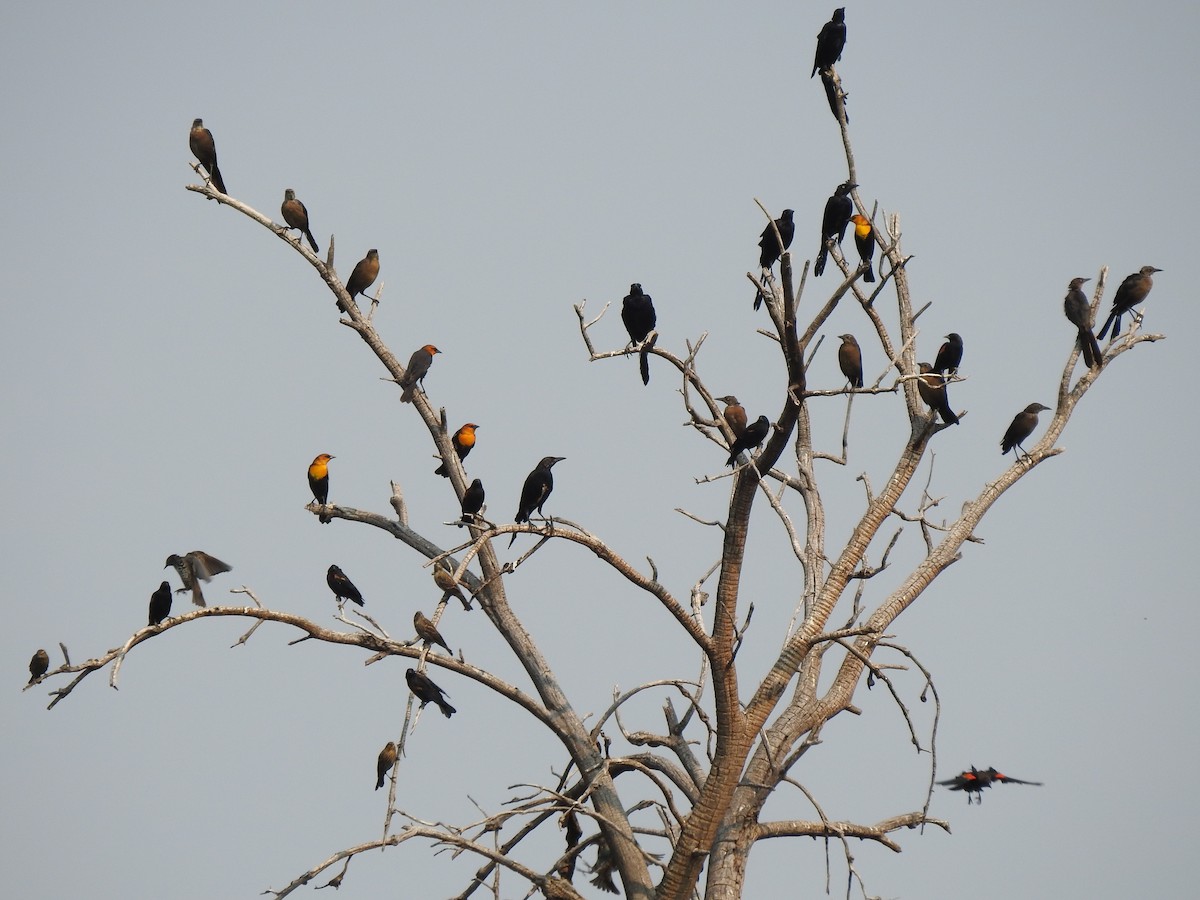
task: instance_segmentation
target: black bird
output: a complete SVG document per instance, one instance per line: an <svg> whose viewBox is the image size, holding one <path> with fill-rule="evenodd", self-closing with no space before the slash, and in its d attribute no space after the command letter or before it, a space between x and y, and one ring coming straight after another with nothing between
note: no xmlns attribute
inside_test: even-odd
<svg viewBox="0 0 1200 900"><path fill-rule="evenodd" d="M554 484L551 469L558 462L566 458L547 456L542 459L526 478L521 492L518 511L515 518L516 523L529 522L530 517L535 510L541 516L542 506L552 491Z"/></svg>
<svg viewBox="0 0 1200 900"><path fill-rule="evenodd" d="M839 60L846 41L845 8L835 9L830 20L822 26L818 36L813 68L810 78L819 70L829 69L833 64Z"/></svg>
<svg viewBox="0 0 1200 900"><path fill-rule="evenodd" d="M464 492L461 507L462 515L459 525L474 523L476 516L480 513L485 501L485 492L481 480L476 477Z"/></svg>
<svg viewBox="0 0 1200 900"><path fill-rule="evenodd" d="M406 672L406 680L411 692L420 700L422 708L429 702L436 703L446 718L451 717L457 710L444 699L445 692L425 675L409 667Z"/></svg>
<svg viewBox="0 0 1200 900"><path fill-rule="evenodd" d="M387 776L394 765L397 757L397 748L394 742L389 741L381 751L378 756L377 763L377 782L375 788L377 790L383 787Z"/></svg>
<svg viewBox="0 0 1200 900"><path fill-rule="evenodd" d="M847 180L837 187L834 194L827 200L823 216L821 230L821 245L813 270L816 277L823 274L828 254L828 240L835 238L840 246L844 238L846 229L854 210L853 202L849 194L858 185Z"/></svg>
<svg viewBox="0 0 1200 900"><path fill-rule="evenodd" d="M224 182L218 166L214 140L210 131L204 126L202 118L196 118L193 122L189 136L189 146L191 151L203 167L208 171L211 182L222 194L227 194Z"/></svg>
<svg viewBox="0 0 1200 900"><path fill-rule="evenodd" d="M867 268L863 275L863 281L867 283L873 283L877 280L872 267L872 262L875 249L875 239L873 227L870 220L860 214L856 213L850 217L855 227L854 233L855 243L861 262L866 264Z"/></svg>
<svg viewBox="0 0 1200 900"><path fill-rule="evenodd" d="M153 626L158 625L169 616L172 605L172 592L168 581L163 581L160 586L152 595L149 602L148 625Z"/></svg>
<svg viewBox="0 0 1200 900"><path fill-rule="evenodd" d="M405 372L398 382L403 389L401 396L401 402L411 403L418 384L423 391L423 381L431 366L434 356L442 351L432 344L427 344L415 351L411 356Z"/></svg>
<svg viewBox="0 0 1200 900"><path fill-rule="evenodd" d="M764 269L770 269L775 262L781 258L782 252L790 247L794 236L795 226L793 218L795 210L789 209L784 209L779 218L775 219L773 224L768 224L761 233L759 244L760 248L760 266ZM776 228L783 246L781 246L775 235Z"/></svg>
<svg viewBox="0 0 1200 900"><path fill-rule="evenodd" d="M176 593L192 592L192 603L203 608L206 604L203 596L201 582L207 582L216 574L231 571L231 566L203 551L192 551L184 555L170 554L163 568L174 567L180 577L183 585Z"/></svg>
<svg viewBox="0 0 1200 900"><path fill-rule="evenodd" d="M656 326L656 314L651 297L643 292L642 286L638 283L632 283L628 294L623 298L621 317L633 345L642 345ZM648 361L649 347L642 346L639 356L639 367L643 383L648 385L649 377Z"/></svg>
<svg viewBox="0 0 1200 900"><path fill-rule="evenodd" d="M327 583L336 598L340 608L345 600L349 600L361 606L366 606L361 593L340 568L336 565L331 565L327 572Z"/></svg>
<svg viewBox="0 0 1200 900"><path fill-rule="evenodd" d="M982 803L982 790L989 787L996 782L1041 786L1042 783L1023 780L1010 777L998 772L993 766L983 771L972 767L970 771L965 771L951 779L936 782L954 791L966 791L968 798L968 805L972 803L972 793L977 804Z"/></svg>
<svg viewBox="0 0 1200 900"><path fill-rule="evenodd" d="M601 835L597 842L597 853L596 862L591 871L594 876L590 881L592 885L605 892L615 894L620 893L613 877L616 869L610 848L605 837Z"/></svg>
<svg viewBox="0 0 1200 900"><path fill-rule="evenodd" d="M1153 286L1152 275L1163 270L1151 266L1143 266L1139 271L1126 277L1118 288L1114 298L1112 308L1107 320L1098 335L1098 339L1104 339L1111 325L1115 325L1113 332L1113 340L1121 331L1121 317L1126 312L1132 311L1134 307L1146 300L1148 294Z"/></svg>
<svg viewBox="0 0 1200 900"><path fill-rule="evenodd" d="M921 377L917 381L918 393L926 404L939 413L943 422L947 424L958 424L960 420L949 404L945 377L937 372L927 363L922 362L918 364Z"/></svg>
<svg viewBox="0 0 1200 900"><path fill-rule="evenodd" d="M762 444L771 430L770 420L764 415L760 415L755 422L749 425L740 437L735 440L730 448L730 455L726 465L736 466L738 455L743 451L748 451Z"/></svg>
<svg viewBox="0 0 1200 900"><path fill-rule="evenodd" d="M722 415L734 435L735 439L741 436L746 430L748 419L745 409L734 395L728 395L714 399L727 404Z"/></svg>
<svg viewBox="0 0 1200 900"><path fill-rule="evenodd" d="M947 340L942 344L937 353L932 369L941 374L949 373L956 375L960 366L963 354L963 339L957 332L946 335Z"/></svg>
<svg viewBox="0 0 1200 900"><path fill-rule="evenodd" d="M32 657L29 663L30 678L28 684L32 684L44 675L48 671L49 665L49 655L45 649L38 649Z"/></svg>
<svg viewBox="0 0 1200 900"><path fill-rule="evenodd" d="M1078 329L1078 342L1087 368L1096 368L1101 365L1102 353L1097 340L1091 329L1091 318L1090 303L1086 295L1082 290L1082 286L1090 278L1076 277L1070 281L1064 301L1064 312L1067 318Z"/></svg>
<svg viewBox="0 0 1200 900"><path fill-rule="evenodd" d="M838 335L843 340L838 352L838 360L840 369L848 380L852 388L863 388L863 375L861 349L855 337L851 334Z"/></svg>
<svg viewBox="0 0 1200 900"><path fill-rule="evenodd" d="M366 256L356 264L345 286L347 293L352 301L364 292L373 284L377 277L380 269L379 255L377 249L371 248ZM339 299L339 309L341 304Z"/></svg>
<svg viewBox="0 0 1200 900"><path fill-rule="evenodd" d="M288 187L285 191L285 196L281 208L282 217L289 227L300 230L307 238L314 252L319 252L319 248L310 230L308 213L304 203L297 198L294 190Z"/></svg>
<svg viewBox="0 0 1200 900"><path fill-rule="evenodd" d="M1023 441L1029 437L1038 424L1040 412L1049 410L1050 408L1039 403L1033 403L1017 414L1006 431L1001 442L1002 454L1006 454L1015 447L1024 453ZM1014 455L1019 457L1019 452Z"/></svg>

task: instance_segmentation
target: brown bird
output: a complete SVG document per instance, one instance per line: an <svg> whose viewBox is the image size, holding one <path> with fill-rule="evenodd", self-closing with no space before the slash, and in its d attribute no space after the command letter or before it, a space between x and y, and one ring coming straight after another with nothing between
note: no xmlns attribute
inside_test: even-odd
<svg viewBox="0 0 1200 900"><path fill-rule="evenodd" d="M323 453L315 457L307 471L308 482L315 500L321 508L319 515L319 521L323 524L327 524L331 521L329 515L325 512L325 508L328 504L328 462L336 457Z"/></svg>
<svg viewBox="0 0 1200 900"><path fill-rule="evenodd" d="M859 344L852 334L839 335L842 341L838 351L838 360L840 369L849 382L852 388L862 389L863 385L863 376L861 350Z"/></svg>
<svg viewBox="0 0 1200 900"><path fill-rule="evenodd" d="M294 190L289 188L285 190L285 197L281 207L281 213L284 220L290 228L298 229L306 236L314 252L319 252L319 248L310 230L308 213L304 203L297 198Z"/></svg>
<svg viewBox="0 0 1200 900"><path fill-rule="evenodd" d="M474 447L476 440L475 431L479 426L474 423L466 423L455 432L452 438L452 445L459 460L464 460ZM449 477L449 472L446 464L442 463L434 472L443 477Z"/></svg>
<svg viewBox="0 0 1200 900"><path fill-rule="evenodd" d="M943 422L947 424L958 424L960 420L949 405L946 381L944 376L936 372L930 364L922 362L918 364L921 377L917 381L918 392L924 402L939 414Z"/></svg>
<svg viewBox="0 0 1200 900"><path fill-rule="evenodd" d="M414 615L414 627L420 639L428 644L441 646L453 657L453 652L449 647L433 622L418 610Z"/></svg>
<svg viewBox="0 0 1200 900"><path fill-rule="evenodd" d="M349 279L345 284L345 288L351 300L366 291L374 282L378 275L380 266L378 250L373 248L368 251L366 256L356 264ZM339 308L343 308L339 299Z"/></svg>
<svg viewBox="0 0 1200 900"><path fill-rule="evenodd" d="M169 616L172 605L172 592L168 581L163 581L160 586L152 595L149 602L148 621L149 626L157 626Z"/></svg>
<svg viewBox="0 0 1200 900"><path fill-rule="evenodd" d="M446 568L443 561L433 566L433 579L438 588L443 592L443 600L448 596L453 596L459 599L465 610L470 611L472 607L468 599L463 592L459 584L455 579L450 569Z"/></svg>
<svg viewBox="0 0 1200 900"><path fill-rule="evenodd" d="M476 477L465 491L462 500L461 508L462 514L459 526L473 523L483 507L485 500L485 492L481 480Z"/></svg>
<svg viewBox="0 0 1200 900"><path fill-rule="evenodd" d="M43 676L48 671L49 665L49 655L45 649L38 649L32 657L29 663L30 678L27 684L32 684Z"/></svg>
<svg viewBox="0 0 1200 900"><path fill-rule="evenodd" d="M389 741L379 753L377 761L377 782L375 788L377 790L383 787L387 776L394 765L397 758L397 748L395 743Z"/></svg>
<svg viewBox="0 0 1200 900"><path fill-rule="evenodd" d="M346 599L350 600L360 606L366 606L360 592L357 588L337 565L331 565L327 571L327 584L334 594L340 609Z"/></svg>
<svg viewBox="0 0 1200 900"><path fill-rule="evenodd" d="M218 167L214 140L210 131L204 127L202 118L196 118L193 122L189 136L189 144L191 151L203 167L208 171L211 182L222 194L227 194L223 179Z"/></svg>
<svg viewBox="0 0 1200 900"><path fill-rule="evenodd" d="M422 389L424 378L431 366L434 355L441 352L435 345L427 344L412 353L404 375L400 378L399 383L403 390L401 397L401 402L412 402L413 395L419 382Z"/></svg>
<svg viewBox="0 0 1200 900"><path fill-rule="evenodd" d="M557 867L557 874L569 882L573 880L577 855L570 852L579 844L582 834L582 829L579 823L578 818L574 810L568 810L559 818L559 826L565 829L566 849L563 862Z"/></svg>
<svg viewBox="0 0 1200 900"><path fill-rule="evenodd" d="M617 894L619 891L613 878L616 869L609 846L605 837L601 835L597 842L597 851L596 864L591 868L594 876L591 880L591 884L599 889L609 893Z"/></svg>
<svg viewBox="0 0 1200 900"><path fill-rule="evenodd" d="M196 605L202 607L206 606L200 583L210 581L215 574L231 571L231 566L203 551L192 551L184 555L170 554L163 568L174 567L184 585L176 593L192 592L192 602Z"/></svg>
<svg viewBox="0 0 1200 900"><path fill-rule="evenodd" d="M429 701L437 704L445 717L450 718L457 710L444 699L445 692L425 675L409 667L406 672L406 681L411 691L420 701L423 708Z"/></svg>
<svg viewBox="0 0 1200 900"><path fill-rule="evenodd" d="M1032 403L1016 415L1005 433L1001 443L1002 454L1006 454L1015 447L1019 452L1013 454L1019 458L1019 453L1024 452L1023 441L1029 437L1038 424L1039 418L1039 412L1051 409L1039 403Z"/></svg>
<svg viewBox="0 0 1200 900"><path fill-rule="evenodd" d="M1071 280L1064 301L1064 312L1069 321L1077 328L1078 336L1077 340L1087 368L1098 368L1102 362L1102 353L1097 340L1091 329L1091 314L1090 303L1082 289L1082 285L1091 279L1077 276Z"/></svg>
<svg viewBox="0 0 1200 900"><path fill-rule="evenodd" d="M875 240L872 223L864 216L855 212L849 220L855 225L855 243L861 261L868 266L863 276L863 282L874 283L876 279L872 266L872 262L875 249Z"/></svg>
<svg viewBox="0 0 1200 900"><path fill-rule="evenodd" d="M734 395L728 395L714 399L727 404L722 414L724 419L734 436L735 440L743 434L747 426L748 419L745 409Z"/></svg>
<svg viewBox="0 0 1200 900"><path fill-rule="evenodd" d="M1151 266L1143 266L1139 271L1126 277L1118 288L1114 298L1111 311L1103 327L1097 337L1102 340L1108 332L1110 326L1115 325L1113 332L1113 340L1121 331L1121 317L1126 312L1132 311L1134 307L1145 301L1153 285L1152 275L1163 270ZM1140 321L1140 316L1134 312L1135 317Z"/></svg>

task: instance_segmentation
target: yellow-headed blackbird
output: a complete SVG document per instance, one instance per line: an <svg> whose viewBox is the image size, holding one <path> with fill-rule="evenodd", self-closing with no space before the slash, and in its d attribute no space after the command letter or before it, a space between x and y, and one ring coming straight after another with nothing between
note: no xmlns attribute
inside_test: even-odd
<svg viewBox="0 0 1200 900"><path fill-rule="evenodd" d="M289 227L300 230L306 237L315 253L320 251L310 229L308 213L304 204L297 198L294 190L288 187L285 191L285 196L281 208L282 217Z"/></svg>
<svg viewBox="0 0 1200 900"><path fill-rule="evenodd" d="M726 465L733 466L737 463L737 457L741 452L757 447L763 443L770 431L771 425L770 420L764 415L760 415L756 421L748 426L740 437L735 440L730 448L730 455Z"/></svg>
<svg viewBox="0 0 1200 900"><path fill-rule="evenodd" d="M231 571L231 566L203 551L192 551L182 556L173 553L167 558L164 568L173 567L178 573L183 585L176 593L192 592L192 602L196 605L202 607L206 606L200 583L210 581L215 574Z"/></svg>
<svg viewBox="0 0 1200 900"><path fill-rule="evenodd" d="M476 477L467 488L463 495L461 508L462 514L460 525L473 523L483 507L485 500L485 492L481 480Z"/></svg>
<svg viewBox="0 0 1200 900"><path fill-rule="evenodd" d="M948 786L951 791L966 791L968 798L968 804L971 805L973 793L978 804L982 802L982 790L989 787L996 782L1041 786L1043 783L1016 779L998 772L993 766L983 771L972 767L970 771L965 771L951 779L936 782L940 785Z"/></svg>
<svg viewBox="0 0 1200 900"><path fill-rule="evenodd" d="M927 363L921 362L918 367L922 376L917 381L918 392L924 402L938 413L945 424L958 424L960 420L949 405L945 376L934 371L934 368Z"/></svg>
<svg viewBox="0 0 1200 900"><path fill-rule="evenodd" d="M1104 339L1110 327L1115 324L1113 331L1113 340L1121 333L1121 317L1126 312L1132 311L1134 307L1146 300L1148 294L1153 286L1152 275L1163 270L1152 266L1143 266L1139 271L1126 277L1118 288L1114 298L1111 311L1103 327L1098 335L1098 339Z"/></svg>
<svg viewBox="0 0 1200 900"><path fill-rule="evenodd" d="M726 395L715 399L726 404L723 414L724 418L735 438L739 438L746 430L748 419L745 409L734 395Z"/></svg>
<svg viewBox="0 0 1200 900"><path fill-rule="evenodd" d="M828 255L828 240L836 239L840 247L844 238L846 229L854 211L853 202L849 194L858 185L847 180L837 187L834 194L827 200L822 220L821 233L821 244L813 271L816 276L822 276Z"/></svg>
<svg viewBox="0 0 1200 900"><path fill-rule="evenodd" d="M410 358L406 371L399 381L402 388L401 402L411 402L418 383L423 387L423 380L430 368L434 355L441 352L435 345L427 344L415 351Z"/></svg>
<svg viewBox="0 0 1200 900"><path fill-rule="evenodd" d="M434 565L432 575L436 585L443 593L443 600L446 595L457 597L468 612L473 608L463 592L459 584L455 579L451 571L443 561Z"/></svg>
<svg viewBox="0 0 1200 900"><path fill-rule="evenodd" d="M851 334L838 335L843 340L838 352L838 360L840 369L849 382L852 388L863 388L863 373L861 349L855 337Z"/></svg>
<svg viewBox="0 0 1200 900"><path fill-rule="evenodd" d="M366 256L355 265L350 277L346 283L345 288L351 300L366 291L374 282L378 275L380 266L378 250L373 248L368 251Z"/></svg>
<svg viewBox="0 0 1200 900"><path fill-rule="evenodd" d="M630 287L630 293L623 298L621 317L633 345L643 344L656 325L656 313L650 296L644 292L640 283L632 283ZM649 379L648 359L649 347L642 345L639 354L639 369L644 384L648 385Z"/></svg>
<svg viewBox="0 0 1200 900"><path fill-rule="evenodd" d="M152 595L149 602L148 619L148 625L153 626L158 625L169 616L172 605L172 592L168 581L163 581L160 586Z"/></svg>
<svg viewBox="0 0 1200 900"><path fill-rule="evenodd" d="M592 870L594 876L591 880L592 885L603 891L615 894L620 893L613 879L615 867L609 845L602 834L597 842L597 858Z"/></svg>
<svg viewBox="0 0 1200 900"><path fill-rule="evenodd" d="M202 118L196 118L193 122L189 136L189 144L191 151L203 167L208 171L211 182L223 195L227 193L223 179L217 164L217 158L214 139L210 131L204 127Z"/></svg>
<svg viewBox="0 0 1200 900"><path fill-rule="evenodd" d="M1040 412L1049 410L1050 408L1039 403L1033 403L1017 414L1006 431L1001 442L1002 454L1006 454L1015 448L1019 451L1013 455L1019 457L1020 452L1024 452L1023 441L1029 437L1038 424Z"/></svg>
<svg viewBox="0 0 1200 900"><path fill-rule="evenodd" d="M397 758L397 748L394 742L389 741L380 752L377 759L377 782L375 788L377 790L383 787L387 776L394 765Z"/></svg>
<svg viewBox="0 0 1200 900"><path fill-rule="evenodd" d="M49 655L45 649L38 649L32 657L29 663L30 678L28 684L32 684L44 675L48 671L49 665Z"/></svg>
<svg viewBox="0 0 1200 900"><path fill-rule="evenodd" d="M829 69L833 64L839 60L846 41L845 8L835 9L830 20L823 25L818 35L813 68L810 78L819 70Z"/></svg>
<svg viewBox="0 0 1200 900"><path fill-rule="evenodd" d="M323 453L315 457L307 471L308 482L315 501L320 505L319 521L323 524L327 524L331 521L324 509L327 505L329 481L328 462L336 457Z"/></svg>
<svg viewBox="0 0 1200 900"><path fill-rule="evenodd" d="M440 646L453 656L453 652L449 647L433 622L418 610L414 615L414 627L420 639L427 643Z"/></svg>
<svg viewBox="0 0 1200 900"><path fill-rule="evenodd" d="M327 571L327 583L336 598L340 608L346 600L350 600L360 606L366 606L361 593L340 568L336 565L331 565Z"/></svg>
<svg viewBox="0 0 1200 900"><path fill-rule="evenodd" d="M946 340L940 347L936 355L932 370L941 374L949 373L956 375L961 364L964 346L962 337L957 333L951 333L945 336Z"/></svg>
<svg viewBox="0 0 1200 900"><path fill-rule="evenodd" d="M423 708L428 702L433 702L438 705L445 717L450 718L457 710L444 699L445 692L425 675L409 667L406 672L406 681L411 691L420 701Z"/></svg>
<svg viewBox="0 0 1200 900"><path fill-rule="evenodd" d="M1077 277L1071 280L1064 301L1064 312L1069 321L1077 328L1078 334L1077 342L1082 352L1085 364L1089 368L1098 368L1102 361L1102 353L1097 340L1091 329L1091 317L1090 304L1081 286L1091 278Z"/></svg>
<svg viewBox="0 0 1200 900"><path fill-rule="evenodd" d="M785 208L779 218L775 219L774 224L768 224L761 233L759 244L760 248L760 266L764 269L770 269L775 262L781 258L783 251L789 248L793 240L795 227L793 219L794 210ZM776 238L775 233L777 227L782 246Z"/></svg>
<svg viewBox="0 0 1200 900"><path fill-rule="evenodd" d="M452 445L459 460L465 459L474 447L476 440L475 430L480 426L474 423L466 423L455 432L452 438ZM442 463L434 472L443 477L450 477L446 464Z"/></svg>
<svg viewBox="0 0 1200 900"><path fill-rule="evenodd" d="M874 283L876 279L872 266L872 262L875 249L875 240L872 223L864 216L855 212L850 218L855 227L854 237L857 250L861 261L866 264L867 268L863 276L863 282Z"/></svg>

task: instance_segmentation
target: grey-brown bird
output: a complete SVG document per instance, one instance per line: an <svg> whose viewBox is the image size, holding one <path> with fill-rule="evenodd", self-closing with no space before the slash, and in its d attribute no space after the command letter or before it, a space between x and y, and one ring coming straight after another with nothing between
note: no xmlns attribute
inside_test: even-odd
<svg viewBox="0 0 1200 900"><path fill-rule="evenodd" d="M185 593L190 590L192 594L192 602L196 605L202 607L206 605L202 591L201 582L209 582L213 576L221 573L231 571L231 566L204 551L192 551L183 555L171 554L166 560L164 568L173 567L179 575L183 586L174 593Z"/></svg>
<svg viewBox="0 0 1200 900"><path fill-rule="evenodd" d="M397 758L397 748L395 743L389 741L380 752L377 759L377 782L375 788L377 790L383 787L387 776L394 765Z"/></svg>
<svg viewBox="0 0 1200 900"><path fill-rule="evenodd" d="M437 704L445 717L450 718L457 710L444 699L446 695L444 691L425 675L409 667L406 672L406 681L411 691L420 700L422 708L431 701Z"/></svg>
<svg viewBox="0 0 1200 900"><path fill-rule="evenodd" d="M414 627L420 639L428 644L441 646L453 657L453 652L448 646L435 624L419 610L414 615Z"/></svg>
<svg viewBox="0 0 1200 900"><path fill-rule="evenodd" d="M619 893L613 877L616 869L609 846L605 838L602 834L597 841L597 853L596 862L592 869L594 877L590 880L592 885L605 892L615 894Z"/></svg>
<svg viewBox="0 0 1200 900"><path fill-rule="evenodd" d="M734 395L726 395L726 396L714 398L718 401L727 404L722 415L734 436L735 440L740 437L746 430L748 419L745 409Z"/></svg>
<svg viewBox="0 0 1200 900"><path fill-rule="evenodd" d="M208 173L212 184L223 194L227 194L223 178L218 167L214 140L210 131L204 126L202 118L196 118L193 122L189 136L189 146L193 154Z"/></svg>
<svg viewBox="0 0 1200 900"><path fill-rule="evenodd" d="M379 273L380 267L378 250L373 248L368 251L366 256L356 264L350 276L345 285L346 290L351 300L366 291L375 281ZM339 299L339 308L341 308L341 303Z"/></svg>
<svg viewBox="0 0 1200 900"><path fill-rule="evenodd" d="M1019 451L1013 455L1019 458L1020 452L1024 452L1023 441L1029 438L1033 431L1038 426L1040 412L1049 410L1050 408L1039 403L1032 403L1016 415L1005 433L1001 443L1002 454L1006 454L1015 448ZM1026 451L1026 456L1030 455Z"/></svg>
<svg viewBox="0 0 1200 900"><path fill-rule="evenodd" d="M1091 329L1091 314L1090 303L1086 295L1082 290L1082 285L1091 279L1077 276L1071 280L1064 301L1064 313L1070 322L1076 327L1078 334L1077 340L1087 367L1096 368L1100 366L1102 361L1102 353L1097 340Z"/></svg>
<svg viewBox="0 0 1200 900"><path fill-rule="evenodd" d="M427 344L415 351L411 356L404 375L399 379L399 383L402 388L401 402L411 403L418 383L423 391L424 378L430 369L434 356L442 351L432 344Z"/></svg>
<svg viewBox="0 0 1200 900"><path fill-rule="evenodd" d="M838 351L838 360L840 369L849 382L851 387L861 389L863 385L863 374L861 348L852 334L839 335L842 341Z"/></svg>
<svg viewBox="0 0 1200 900"><path fill-rule="evenodd" d="M168 581L163 581L160 586L152 595L149 602L148 619L148 626L157 626L169 616L172 605L172 592Z"/></svg>
<svg viewBox="0 0 1200 900"><path fill-rule="evenodd" d="M334 594L340 608L346 600L350 600L360 606L366 606L360 592L357 588L337 565L331 565L327 571L327 584Z"/></svg>
<svg viewBox="0 0 1200 900"><path fill-rule="evenodd" d="M945 424L958 424L960 420L949 405L945 376L936 372L930 364L923 362L919 364L919 370L922 375L917 381L918 392L924 402L938 413Z"/></svg>
<svg viewBox="0 0 1200 900"><path fill-rule="evenodd" d="M1163 270L1150 266L1143 266L1139 271L1126 277L1118 288L1114 298L1111 311L1103 327L1097 337L1103 340L1112 325L1113 329L1113 340L1121 331L1121 318L1124 313L1132 311L1134 307L1145 301L1153 285L1152 275Z"/></svg>
<svg viewBox="0 0 1200 900"><path fill-rule="evenodd" d="M308 212L303 202L298 199L293 189L289 188L285 190L285 196L281 208L282 217L289 227L300 230L306 237L314 252L320 251L310 229Z"/></svg>
<svg viewBox="0 0 1200 900"><path fill-rule="evenodd" d="M49 665L49 655L45 649L38 649L32 657L29 663L30 678L28 684L32 684L43 676L48 671Z"/></svg>
<svg viewBox="0 0 1200 900"><path fill-rule="evenodd" d="M470 611L472 607L468 599L463 592L459 584L455 579L451 571L440 562L433 567L433 579L438 588L443 592L443 600L447 595L458 598L466 610Z"/></svg>

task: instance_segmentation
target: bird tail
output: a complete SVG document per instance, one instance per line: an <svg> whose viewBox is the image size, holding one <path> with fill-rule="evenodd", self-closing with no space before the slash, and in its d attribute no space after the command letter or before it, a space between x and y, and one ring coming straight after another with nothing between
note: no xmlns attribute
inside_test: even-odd
<svg viewBox="0 0 1200 900"><path fill-rule="evenodd" d="M1089 368L1096 368L1100 367L1102 358L1102 353L1096 338L1088 328L1080 328L1079 333L1079 341L1082 351L1085 363Z"/></svg>
<svg viewBox="0 0 1200 900"><path fill-rule="evenodd" d="M761 290L756 290L756 292L753 304L753 308L756 312L760 308L765 296Z"/></svg>
<svg viewBox="0 0 1200 900"><path fill-rule="evenodd" d="M1115 325L1113 332L1114 340L1120 332L1121 328L1120 320L1121 318L1119 311L1113 310L1110 314L1101 330L1096 337L1100 340L1103 340L1107 334L1111 325Z"/></svg>
<svg viewBox="0 0 1200 900"><path fill-rule="evenodd" d="M954 413L947 399L939 412L944 423L956 425L960 422L959 417Z"/></svg>
<svg viewBox="0 0 1200 900"><path fill-rule="evenodd" d="M306 230L305 234L315 254L316 253L320 253L319 248L315 239L310 230Z"/></svg>
<svg viewBox="0 0 1200 900"><path fill-rule="evenodd" d="M450 718L457 710L446 701L444 699L438 698L437 702L443 714L446 718Z"/></svg>
<svg viewBox="0 0 1200 900"><path fill-rule="evenodd" d="M876 277L874 273L872 263L868 259L867 264L867 269L863 276L863 281L867 283L872 283L876 282Z"/></svg>
<svg viewBox="0 0 1200 900"><path fill-rule="evenodd" d="M824 271L828 253L827 247L823 241L816 260L813 270L815 276L821 276Z"/></svg>
<svg viewBox="0 0 1200 900"><path fill-rule="evenodd" d="M201 607L206 607L206 603L202 591L201 583L199 577L193 574L192 593L192 601L194 605Z"/></svg>
<svg viewBox="0 0 1200 900"><path fill-rule="evenodd" d="M378 790L384 786L385 781L386 777L386 773L379 774L375 790Z"/></svg>
<svg viewBox="0 0 1200 900"><path fill-rule="evenodd" d="M213 167L210 174L210 179L213 185L223 194L227 194L223 178L217 165L214 163ZM200 605L205 605L201 603Z"/></svg>
<svg viewBox="0 0 1200 900"><path fill-rule="evenodd" d="M649 381L649 369L648 364L649 348L644 342L639 354L639 365L641 377L644 385L648 385Z"/></svg>
<svg viewBox="0 0 1200 900"><path fill-rule="evenodd" d="M322 524L329 524L331 520L330 516L325 511L327 504L321 504L321 510L319 514L319 522Z"/></svg>
<svg viewBox="0 0 1200 900"><path fill-rule="evenodd" d="M413 393L415 389L415 383L412 385L406 386L403 391L400 400L404 403L412 403Z"/></svg>

